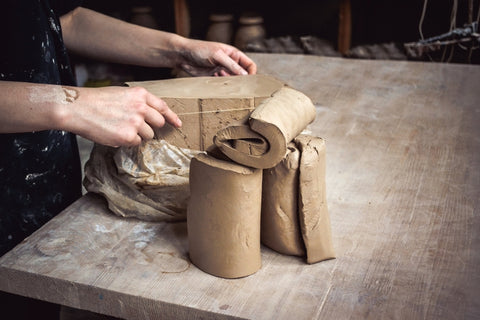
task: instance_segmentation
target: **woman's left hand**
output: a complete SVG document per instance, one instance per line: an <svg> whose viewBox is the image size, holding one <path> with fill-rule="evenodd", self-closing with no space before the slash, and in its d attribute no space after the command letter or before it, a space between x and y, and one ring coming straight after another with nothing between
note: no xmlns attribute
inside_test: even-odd
<svg viewBox="0 0 480 320"><path fill-rule="evenodd" d="M233 46L218 42L187 39L185 45L186 49L182 51L182 57L183 61L180 62L179 67L186 72L193 76L220 76L239 75L256 74L257 68L256 64L244 53Z"/></svg>

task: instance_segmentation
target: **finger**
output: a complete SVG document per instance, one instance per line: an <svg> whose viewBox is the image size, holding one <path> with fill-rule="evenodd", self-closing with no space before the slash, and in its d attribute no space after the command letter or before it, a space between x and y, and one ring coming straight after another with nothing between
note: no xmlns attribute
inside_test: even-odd
<svg viewBox="0 0 480 320"><path fill-rule="evenodd" d="M245 75L249 73L244 69L235 61L228 55L223 51L217 51L217 52L213 57L215 61L216 62L224 67L229 70L232 74L239 75Z"/></svg>
<svg viewBox="0 0 480 320"><path fill-rule="evenodd" d="M115 144L114 147L125 146L135 146L141 144L142 139L140 135L137 134L132 140L124 141L123 142L119 144Z"/></svg>
<svg viewBox="0 0 480 320"><path fill-rule="evenodd" d="M183 70L192 76L207 76L218 75L221 69L222 71L223 67L218 66L213 68L211 67L202 67L194 66L186 64L182 64L181 66Z"/></svg>
<svg viewBox="0 0 480 320"><path fill-rule="evenodd" d="M152 127L155 128L160 128L164 126L166 121L164 117L158 111L158 110L150 106L148 110L145 114L144 120Z"/></svg>
<svg viewBox="0 0 480 320"><path fill-rule="evenodd" d="M234 50L231 54L230 52L230 57L239 65L250 74L256 74L257 68L257 67L254 61L249 58L246 54L241 51L234 49Z"/></svg>
<svg viewBox="0 0 480 320"><path fill-rule="evenodd" d="M257 70L257 67L254 61L252 60L242 52L239 52L239 58L237 62L242 67L249 73L247 74L256 74Z"/></svg>
<svg viewBox="0 0 480 320"><path fill-rule="evenodd" d="M191 76L197 76L195 69L190 65L186 64L181 64L181 69L187 73Z"/></svg>
<svg viewBox="0 0 480 320"><path fill-rule="evenodd" d="M222 69L215 75L220 76L230 76L231 74L227 72L223 69Z"/></svg>
<svg viewBox="0 0 480 320"><path fill-rule="evenodd" d="M138 135L144 140L150 140L154 138L154 132L152 128L145 122L144 122L140 127L138 130Z"/></svg>
<svg viewBox="0 0 480 320"><path fill-rule="evenodd" d="M178 128L182 126L182 123L178 116L173 112L163 100L157 97L150 93L147 96L147 104L158 111L165 119L166 121L167 122L174 126Z"/></svg>

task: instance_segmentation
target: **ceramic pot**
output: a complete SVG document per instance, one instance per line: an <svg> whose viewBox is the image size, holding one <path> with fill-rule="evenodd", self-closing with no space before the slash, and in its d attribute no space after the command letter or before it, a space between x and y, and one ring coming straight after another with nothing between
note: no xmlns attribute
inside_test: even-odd
<svg viewBox="0 0 480 320"><path fill-rule="evenodd" d="M241 50L245 50L248 44L256 41L260 41L265 38L266 32L263 23L263 18L258 15L242 15L239 19L239 26L235 35L234 45Z"/></svg>
<svg viewBox="0 0 480 320"><path fill-rule="evenodd" d="M206 34L206 40L220 42L228 44L232 44L233 32L233 14L222 14L218 13L216 14L211 14L209 18L210 24Z"/></svg>

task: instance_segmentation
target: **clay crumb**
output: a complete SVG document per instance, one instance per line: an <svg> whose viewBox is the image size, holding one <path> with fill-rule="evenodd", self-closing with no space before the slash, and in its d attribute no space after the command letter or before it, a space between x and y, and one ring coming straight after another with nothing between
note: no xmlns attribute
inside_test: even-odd
<svg viewBox="0 0 480 320"><path fill-rule="evenodd" d="M75 101L79 96L79 92L76 90L72 88L70 88L62 87L63 90L65 94L65 101L69 103L71 103Z"/></svg>

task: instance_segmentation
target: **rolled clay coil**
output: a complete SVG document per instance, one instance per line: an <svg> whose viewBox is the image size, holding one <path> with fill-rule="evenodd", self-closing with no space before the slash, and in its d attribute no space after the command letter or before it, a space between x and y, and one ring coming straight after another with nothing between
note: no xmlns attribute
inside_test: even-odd
<svg viewBox="0 0 480 320"><path fill-rule="evenodd" d="M260 224L261 204L262 170L249 168L230 162L220 160L204 154L200 154L191 160L190 171L190 190L191 194L187 211L187 222L190 260L200 269L215 276L227 278L236 278L251 275L260 269L261 265L260 242Z"/></svg>
<svg viewBox="0 0 480 320"><path fill-rule="evenodd" d="M287 144L302 131L315 119L316 113L315 107L310 99L302 93L289 87L283 87L277 91L269 98L262 102L251 114L247 123L239 125L232 125L218 131L214 138L214 142L224 154L237 163L256 168L270 168L276 165L285 157L287 150Z"/></svg>
<svg viewBox="0 0 480 320"><path fill-rule="evenodd" d="M261 229L261 240L263 244L276 251L283 254L301 256L305 256L305 249L301 235L299 222L298 209L298 197L299 169L300 153L293 143L289 143L288 150L286 156L275 167L263 170L262 206Z"/></svg>
<svg viewBox="0 0 480 320"><path fill-rule="evenodd" d="M299 196L298 207L300 227L306 250L307 263L314 263L336 257L333 247L330 220L327 204L325 175L326 165L326 152L325 141L321 138L301 134L294 139L294 143L301 153L299 171Z"/></svg>

